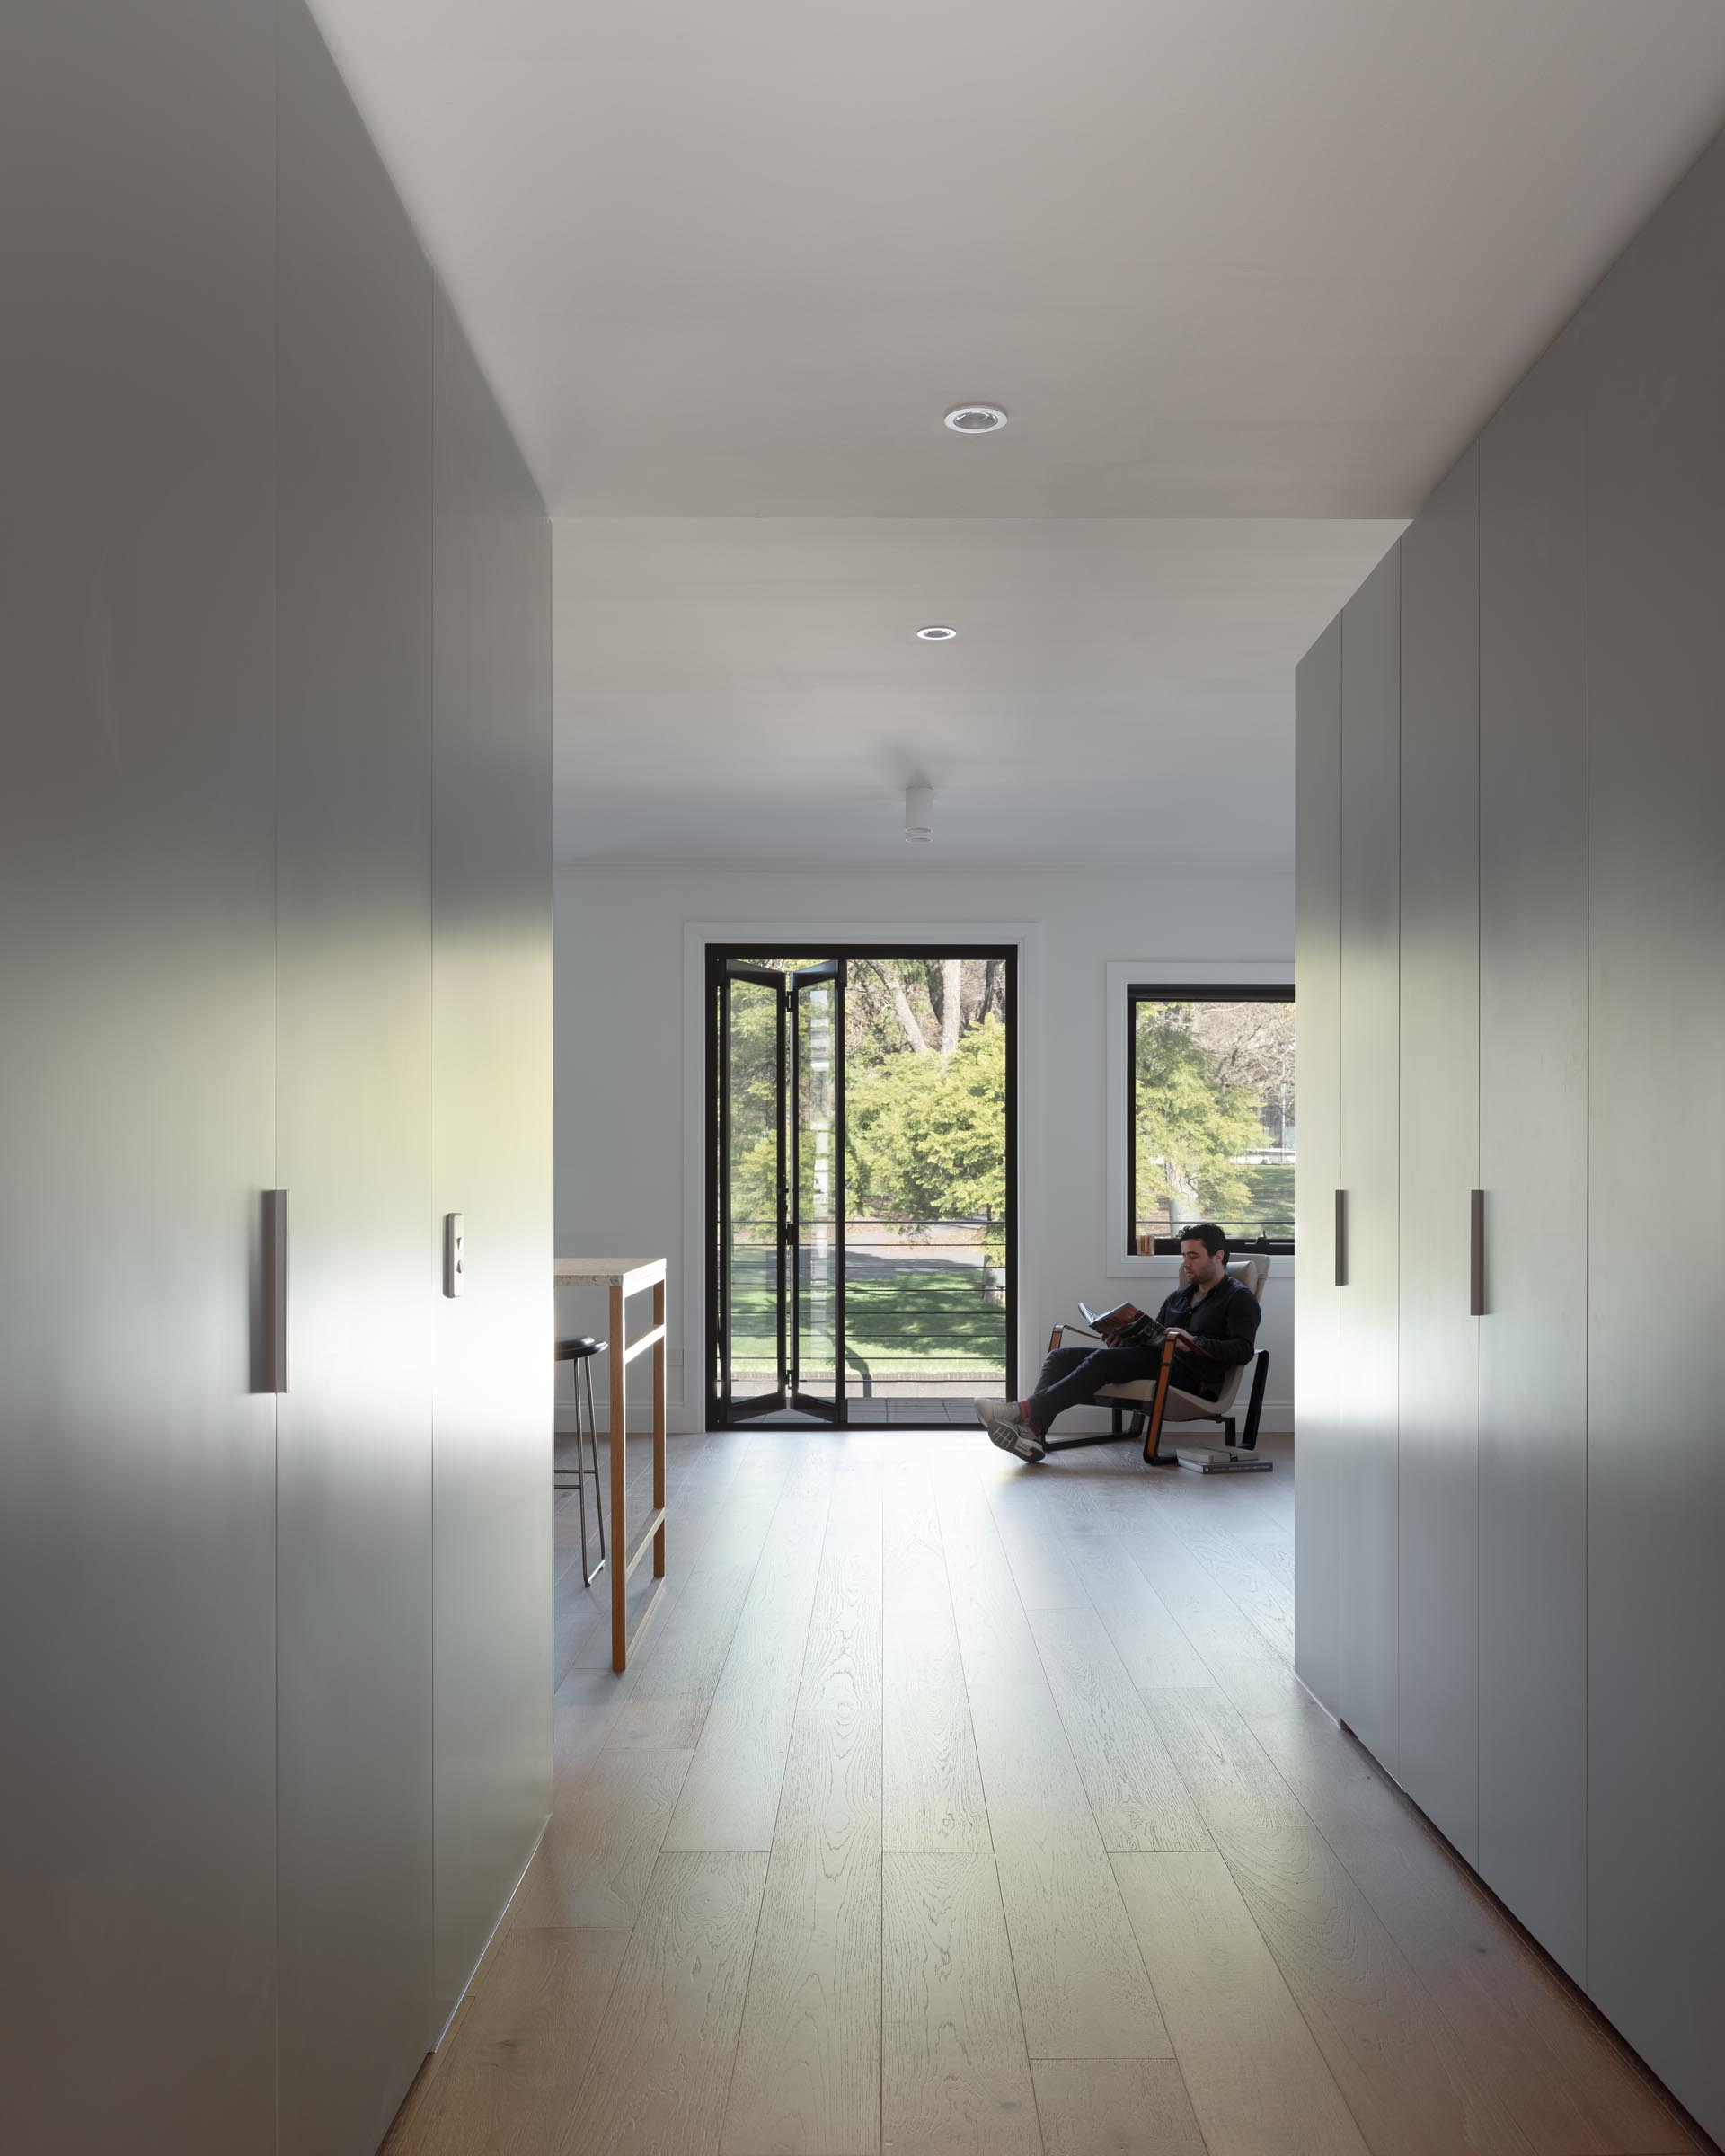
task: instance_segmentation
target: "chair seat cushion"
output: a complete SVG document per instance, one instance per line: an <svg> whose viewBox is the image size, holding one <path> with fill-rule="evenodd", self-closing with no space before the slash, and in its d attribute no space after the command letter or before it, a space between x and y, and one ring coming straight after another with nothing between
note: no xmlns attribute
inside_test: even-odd
<svg viewBox="0 0 1725 2156"><path fill-rule="evenodd" d="M605 1350L606 1342L592 1336L577 1336L556 1340L555 1361L584 1359Z"/></svg>

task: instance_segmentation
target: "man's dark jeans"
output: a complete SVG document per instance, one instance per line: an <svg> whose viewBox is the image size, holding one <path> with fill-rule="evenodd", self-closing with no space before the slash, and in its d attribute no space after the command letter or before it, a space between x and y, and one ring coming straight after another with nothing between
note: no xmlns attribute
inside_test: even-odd
<svg viewBox="0 0 1725 2156"><path fill-rule="evenodd" d="M1072 1348L1054 1349L1046 1356L1035 1392L1027 1401L1031 1425L1039 1435L1046 1433L1057 1417L1068 1408L1092 1403L1104 1386L1156 1376L1161 1365L1161 1349L1107 1347L1092 1349ZM1196 1357L1176 1352L1172 1364L1170 1383L1180 1389L1215 1396L1217 1386L1215 1365L1207 1370Z"/></svg>

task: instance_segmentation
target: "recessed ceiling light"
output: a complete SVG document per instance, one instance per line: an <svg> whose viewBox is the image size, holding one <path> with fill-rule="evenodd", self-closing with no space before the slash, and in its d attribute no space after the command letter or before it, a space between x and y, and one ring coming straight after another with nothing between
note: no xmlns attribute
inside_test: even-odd
<svg viewBox="0 0 1725 2156"><path fill-rule="evenodd" d="M957 629L945 625L929 625L918 629L916 634L919 640L937 642L955 640L958 633Z"/></svg>
<svg viewBox="0 0 1725 2156"><path fill-rule="evenodd" d="M1000 409L978 404L960 405L945 415L944 425L951 430L966 434L982 434L998 431L1007 424L1007 415Z"/></svg>

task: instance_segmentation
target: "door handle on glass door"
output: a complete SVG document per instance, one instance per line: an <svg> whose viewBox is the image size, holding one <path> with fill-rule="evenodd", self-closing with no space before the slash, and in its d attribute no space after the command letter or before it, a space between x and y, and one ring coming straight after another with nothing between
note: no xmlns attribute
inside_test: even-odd
<svg viewBox="0 0 1725 2156"><path fill-rule="evenodd" d="M1334 1193L1334 1284L1339 1287L1348 1285L1347 1223L1347 1192L1338 1188Z"/></svg>

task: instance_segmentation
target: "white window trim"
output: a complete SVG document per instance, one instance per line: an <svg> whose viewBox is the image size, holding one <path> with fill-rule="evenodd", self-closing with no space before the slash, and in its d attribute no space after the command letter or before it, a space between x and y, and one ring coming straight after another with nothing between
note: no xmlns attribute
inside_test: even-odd
<svg viewBox="0 0 1725 2156"><path fill-rule="evenodd" d="M1107 968L1107 1231L1106 1277L1173 1278L1181 1262L1175 1256L1139 1256L1128 1250L1127 1189L1128 1085L1128 991L1143 984L1276 985L1293 982L1292 959L1145 959L1109 961ZM1293 1271L1294 1259L1278 1255L1273 1262L1277 1272Z"/></svg>

